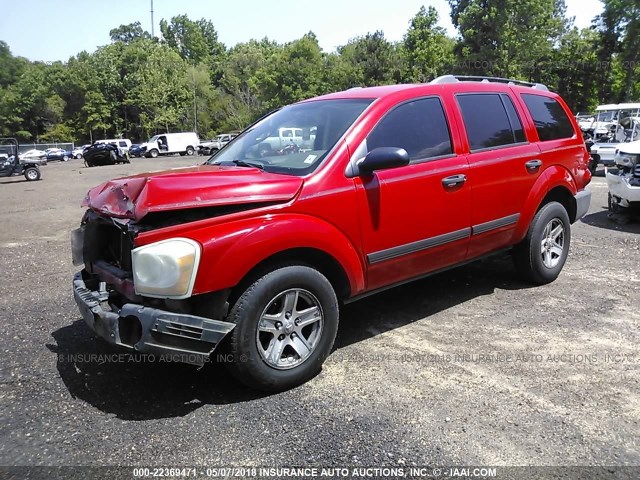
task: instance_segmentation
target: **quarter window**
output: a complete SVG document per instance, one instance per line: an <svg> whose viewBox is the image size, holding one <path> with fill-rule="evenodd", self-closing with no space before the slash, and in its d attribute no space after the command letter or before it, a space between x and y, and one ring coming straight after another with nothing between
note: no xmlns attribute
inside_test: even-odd
<svg viewBox="0 0 640 480"><path fill-rule="evenodd" d="M540 141L546 141L573 137L575 132L571 123L564 109L555 99L541 95L523 94L522 97L534 121Z"/></svg>
<svg viewBox="0 0 640 480"><path fill-rule="evenodd" d="M461 94L456 97L461 110L471 151L525 142L526 140L521 122L509 96L504 94Z"/></svg>
<svg viewBox="0 0 640 480"><path fill-rule="evenodd" d="M433 97L420 99L401 104L386 114L369 135L367 139L367 151L380 147L396 147L405 149L412 161L452 154L451 138L442 104L438 98Z"/></svg>

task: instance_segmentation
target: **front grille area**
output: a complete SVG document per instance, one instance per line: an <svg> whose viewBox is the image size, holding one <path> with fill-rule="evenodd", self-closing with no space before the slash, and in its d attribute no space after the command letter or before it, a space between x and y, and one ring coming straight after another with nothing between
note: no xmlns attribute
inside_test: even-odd
<svg viewBox="0 0 640 480"><path fill-rule="evenodd" d="M132 266L131 265L131 251L133 247L133 243L130 234L107 220L100 219L87 222L85 226L85 233L83 253L85 264L92 264L98 261L103 261L126 273L128 277L131 277Z"/></svg>

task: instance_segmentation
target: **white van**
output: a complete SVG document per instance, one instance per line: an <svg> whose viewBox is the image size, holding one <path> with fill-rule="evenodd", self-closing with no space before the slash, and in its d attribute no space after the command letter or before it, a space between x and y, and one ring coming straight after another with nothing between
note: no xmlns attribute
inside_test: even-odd
<svg viewBox="0 0 640 480"><path fill-rule="evenodd" d="M131 140L129 139L106 139L102 140L96 140L95 143L110 144L112 144L118 147L124 151L122 152L128 152L132 144Z"/></svg>
<svg viewBox="0 0 640 480"><path fill-rule="evenodd" d="M180 133L169 133L157 135L151 138L148 142L141 145L145 152L146 157L156 158L160 155L165 155L177 153L181 155L193 155L200 142L196 132L182 132Z"/></svg>

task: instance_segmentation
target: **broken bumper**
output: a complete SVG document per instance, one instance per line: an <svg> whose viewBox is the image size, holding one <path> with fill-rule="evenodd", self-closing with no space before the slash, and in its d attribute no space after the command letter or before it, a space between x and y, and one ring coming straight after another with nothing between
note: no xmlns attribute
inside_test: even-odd
<svg viewBox="0 0 640 480"><path fill-rule="evenodd" d="M606 176L610 195L619 199L619 206L628 207L633 203L640 202L640 180L629 176L623 176L607 172Z"/></svg>
<svg viewBox="0 0 640 480"><path fill-rule="evenodd" d="M234 328L235 324L192 315L175 313L130 303L126 304L118 311L102 308L101 294L87 288L80 271L73 276L73 290L76 303L87 325L100 337L110 343L137 351L156 355L175 361L198 365L202 365L207 362L210 354L230 331Z"/></svg>

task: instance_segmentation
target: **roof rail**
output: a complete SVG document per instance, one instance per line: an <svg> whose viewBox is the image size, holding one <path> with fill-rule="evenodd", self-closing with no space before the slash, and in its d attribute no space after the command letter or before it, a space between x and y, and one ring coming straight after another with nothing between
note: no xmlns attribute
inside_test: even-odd
<svg viewBox="0 0 640 480"><path fill-rule="evenodd" d="M445 75L436 78L429 83L432 84L446 84L457 83L463 81L475 81L485 83L493 82L511 85L527 86L538 90L549 91L548 87L545 84L526 82L518 80L495 77L481 76L469 76L449 75Z"/></svg>

